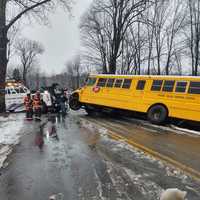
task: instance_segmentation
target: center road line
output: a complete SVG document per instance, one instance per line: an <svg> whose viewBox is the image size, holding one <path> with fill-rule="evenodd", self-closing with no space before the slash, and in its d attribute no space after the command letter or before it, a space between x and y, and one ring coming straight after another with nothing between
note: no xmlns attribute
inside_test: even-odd
<svg viewBox="0 0 200 200"><path fill-rule="evenodd" d="M200 182L200 172L186 165L171 158L149 148L143 145L136 142L132 139L129 139L124 136L123 136L115 131L110 130L110 128L103 123L100 122L93 119L89 119L81 118L84 120L95 125L96 126L100 126L101 129L102 127L107 129L108 136L109 136L113 139L118 141L122 140L133 147L139 150L144 152L145 154L153 157L164 162L165 163L177 168L183 172L187 175L199 182Z"/></svg>

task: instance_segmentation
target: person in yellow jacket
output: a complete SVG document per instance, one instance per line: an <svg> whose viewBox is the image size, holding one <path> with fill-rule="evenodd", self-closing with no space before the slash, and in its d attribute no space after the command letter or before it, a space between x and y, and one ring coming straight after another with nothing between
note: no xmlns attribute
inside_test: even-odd
<svg viewBox="0 0 200 200"><path fill-rule="evenodd" d="M33 98L33 110L34 108L35 118L39 120L40 120L41 116L42 107L42 103L40 93L41 92L37 91Z"/></svg>
<svg viewBox="0 0 200 200"><path fill-rule="evenodd" d="M33 114L33 102L31 98L31 94L29 93L27 93L27 97L26 95L24 99L24 103L26 110L26 119L28 120L32 120Z"/></svg>

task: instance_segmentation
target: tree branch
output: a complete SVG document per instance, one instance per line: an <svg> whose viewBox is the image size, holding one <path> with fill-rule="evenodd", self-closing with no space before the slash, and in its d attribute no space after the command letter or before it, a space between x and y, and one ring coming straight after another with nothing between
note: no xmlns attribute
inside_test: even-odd
<svg viewBox="0 0 200 200"><path fill-rule="evenodd" d="M17 21L25 14L29 11L34 9L35 8L40 6L46 3L52 1L50 0L44 0L42 1L37 3L29 7L28 7L12 19L6 27L8 31L10 27Z"/></svg>

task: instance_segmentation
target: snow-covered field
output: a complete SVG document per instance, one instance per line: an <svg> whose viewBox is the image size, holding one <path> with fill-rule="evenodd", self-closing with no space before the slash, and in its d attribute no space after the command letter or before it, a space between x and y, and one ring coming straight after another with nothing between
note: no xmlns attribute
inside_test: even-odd
<svg viewBox="0 0 200 200"><path fill-rule="evenodd" d="M22 135L20 132L21 127L22 129L23 123L23 114L13 114L6 117L0 116L0 168L2 168L8 155L12 152L12 147L20 142L19 141L19 140Z"/></svg>

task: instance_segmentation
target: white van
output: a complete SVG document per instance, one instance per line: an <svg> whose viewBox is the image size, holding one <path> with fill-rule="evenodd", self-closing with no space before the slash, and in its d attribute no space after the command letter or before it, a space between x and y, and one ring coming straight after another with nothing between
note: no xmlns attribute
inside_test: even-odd
<svg viewBox="0 0 200 200"><path fill-rule="evenodd" d="M24 97L28 94L26 93L30 93L30 90L21 83L18 83L14 81L11 81L6 83L5 92L4 90L5 95L6 111L13 112L18 112L25 111L24 101ZM51 107L52 105L51 97L48 91L43 92L45 93L41 93L41 97L47 108ZM34 95L35 94L32 94L32 98Z"/></svg>
<svg viewBox="0 0 200 200"><path fill-rule="evenodd" d="M21 83L12 82L8 82L6 83L5 92L5 96L6 110L9 111L24 111L25 109L23 103L24 105L24 97L28 94L26 93L30 93L30 90Z"/></svg>

